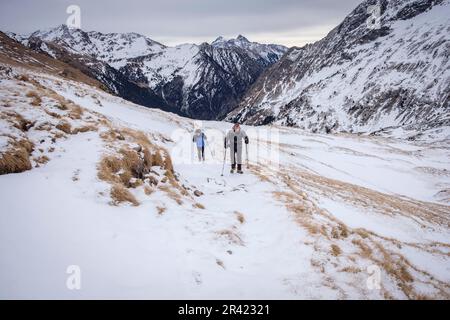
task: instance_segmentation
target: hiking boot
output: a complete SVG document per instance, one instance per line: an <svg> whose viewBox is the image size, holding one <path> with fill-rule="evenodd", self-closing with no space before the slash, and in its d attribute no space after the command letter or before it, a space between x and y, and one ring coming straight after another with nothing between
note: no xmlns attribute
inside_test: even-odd
<svg viewBox="0 0 450 320"><path fill-rule="evenodd" d="M242 174L243 174L243 171L241 170L237 170L237 173Z"/></svg>
<svg viewBox="0 0 450 320"><path fill-rule="evenodd" d="M231 169L230 172L232 174L236 171L233 169Z"/></svg>

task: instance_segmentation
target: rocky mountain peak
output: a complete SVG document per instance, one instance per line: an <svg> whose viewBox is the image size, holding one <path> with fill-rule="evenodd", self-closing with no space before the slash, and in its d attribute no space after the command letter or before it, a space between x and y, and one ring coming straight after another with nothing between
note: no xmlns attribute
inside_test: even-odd
<svg viewBox="0 0 450 320"><path fill-rule="evenodd" d="M367 0L362 3L323 39L302 48L293 48L263 74L242 99L238 107L229 114L228 119L252 124L263 124L274 123L298 127L312 131L324 131L376 132L389 127L412 126L422 129L450 124L450 104L449 95L450 63L448 59L448 48L450 41L443 30L448 29L450 0ZM380 27L368 28L367 21L370 17L368 7L379 4L381 10Z"/></svg>

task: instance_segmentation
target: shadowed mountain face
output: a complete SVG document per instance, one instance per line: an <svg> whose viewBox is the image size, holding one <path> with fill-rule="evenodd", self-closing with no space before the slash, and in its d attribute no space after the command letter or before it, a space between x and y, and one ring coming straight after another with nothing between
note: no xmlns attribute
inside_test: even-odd
<svg viewBox="0 0 450 320"><path fill-rule="evenodd" d="M228 120L258 125L272 123L299 127L313 131L343 131L372 132L390 127L407 126L420 128L437 127L450 123L449 103L450 65L448 56L450 41L448 36L450 21L448 14L450 7L448 0L381 0L381 25L377 28L369 28L366 23L370 17L368 10L369 6L378 4L376 0L369 0L362 3L322 40L301 48L292 48L277 62L265 71L253 86L248 90L238 106L227 116Z"/></svg>
<svg viewBox="0 0 450 320"><path fill-rule="evenodd" d="M117 34L104 34L97 32L87 32L62 25L53 29L35 32L27 36L9 35L34 50L45 53L74 66L105 84L111 91L122 97L145 106L154 107L199 119L219 119L223 117L236 106L239 100L249 87L267 67L273 64L286 52L287 48L277 45L265 45L251 42L242 36L227 40L220 37L211 44L204 43L200 45L188 44L172 47L167 47L141 35L133 33Z"/></svg>

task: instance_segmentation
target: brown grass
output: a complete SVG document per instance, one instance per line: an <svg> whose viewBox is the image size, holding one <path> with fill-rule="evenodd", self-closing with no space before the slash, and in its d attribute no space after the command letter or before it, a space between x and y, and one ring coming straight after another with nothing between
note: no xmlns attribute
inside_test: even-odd
<svg viewBox="0 0 450 320"><path fill-rule="evenodd" d="M181 195L177 192L177 190L169 186L165 185L163 186L159 186L159 189L165 192L168 196L170 198L175 201L178 205L182 205L183 203Z"/></svg>
<svg viewBox="0 0 450 320"><path fill-rule="evenodd" d="M243 213L236 211L233 213L235 214L238 221L242 224L245 222L245 218L243 214Z"/></svg>
<svg viewBox="0 0 450 320"><path fill-rule="evenodd" d="M225 268L225 266L223 261L219 259L216 259L216 264L223 268L224 270Z"/></svg>
<svg viewBox="0 0 450 320"><path fill-rule="evenodd" d="M355 273L360 273L362 270L359 268L352 266L347 266L349 267L345 267L340 270L340 272L354 273L357 274Z"/></svg>
<svg viewBox="0 0 450 320"><path fill-rule="evenodd" d="M435 278L426 271L419 268L407 260L396 248L403 246L415 247L422 250L449 257L447 252L438 248L448 248L446 243L435 243L428 245L413 243L408 243L385 237L364 229L353 229L346 226L326 210L319 207L315 200L314 196L324 196L336 200L345 201L356 207L388 215L395 216L401 215L412 219L417 223L425 227L424 221L444 226L449 226L448 207L432 203L423 202L408 198L385 194L372 190L314 174L289 167L285 170L276 171L275 174L258 172L272 183L277 185L283 182L292 192L275 192L274 197L283 202L288 210L292 212L296 220L312 234L316 234L314 242L308 243L314 246L315 251L333 255L346 257L332 263L329 259L316 262L324 273L324 264L331 264L335 267L347 260L353 262L354 266L345 266L341 271L354 273L359 272L358 261L362 259L379 266L389 275L389 280L394 281L406 296L411 299L429 298L414 290L416 286L429 286L435 293L431 296L450 298L450 285ZM334 239L344 240L354 246L353 253L347 254L336 244ZM381 294L387 298L393 298L387 290L382 288ZM328 241L328 246L314 245L323 241ZM359 287L359 283L353 283L354 287ZM309 193L311 197L306 197L305 191Z"/></svg>
<svg viewBox="0 0 450 320"><path fill-rule="evenodd" d="M335 239L347 238L349 236L349 232L347 228L344 224L339 224L338 226L334 226L332 229L331 233L331 237Z"/></svg>
<svg viewBox="0 0 450 320"><path fill-rule="evenodd" d="M13 126L23 132L27 132L30 128L34 126L35 122L30 121L26 119L20 114L16 112L9 112L9 111L4 113L4 116L6 116L8 121L13 123Z"/></svg>
<svg viewBox="0 0 450 320"><path fill-rule="evenodd" d="M28 82L30 81L29 77L27 75L23 74L20 75L16 78L21 81Z"/></svg>
<svg viewBox="0 0 450 320"><path fill-rule="evenodd" d="M111 198L114 205L117 205L121 203L128 202L132 204L133 206L137 206L140 204L139 203L135 197L131 194L131 192L121 185L120 184L116 184L112 186L110 193Z"/></svg>
<svg viewBox="0 0 450 320"><path fill-rule="evenodd" d="M358 239L353 239L351 243L359 247L360 251L360 256L364 258L370 259L372 256L372 249L366 244L360 240Z"/></svg>
<svg viewBox="0 0 450 320"><path fill-rule="evenodd" d="M229 242L237 245L244 246L244 243L240 236L234 231L232 230L226 229L224 229L216 232L219 236L224 238L228 240Z"/></svg>
<svg viewBox="0 0 450 320"><path fill-rule="evenodd" d="M158 206L155 208L157 209L157 213L160 215L162 215L165 211L166 213L167 208L166 207Z"/></svg>
<svg viewBox="0 0 450 320"><path fill-rule="evenodd" d="M205 206L203 204L199 203L194 203L192 206L195 208L201 209L205 209Z"/></svg>
<svg viewBox="0 0 450 320"><path fill-rule="evenodd" d="M150 186L146 185L144 187L144 193L147 195L151 195L154 191Z"/></svg>
<svg viewBox="0 0 450 320"><path fill-rule="evenodd" d="M332 244L331 247L331 252L333 256L339 256L342 252L342 251L338 245Z"/></svg>
<svg viewBox="0 0 450 320"><path fill-rule="evenodd" d="M56 128L62 131L67 134L71 134L72 133L72 129L70 123L68 123L68 122L64 120L60 122L56 125Z"/></svg>
<svg viewBox="0 0 450 320"><path fill-rule="evenodd" d="M78 105L72 102L69 103L70 106L69 117L74 120L76 120L81 119L81 117L83 114L83 109Z"/></svg>
<svg viewBox="0 0 450 320"><path fill-rule="evenodd" d="M96 131L99 129L96 126L92 125L86 125L84 126L78 127L73 129L72 132L72 134L84 133L90 131Z"/></svg>
<svg viewBox="0 0 450 320"><path fill-rule="evenodd" d="M47 163L50 159L45 155L41 155L43 156L39 156L38 158L34 159L38 164L43 164Z"/></svg>
<svg viewBox="0 0 450 320"><path fill-rule="evenodd" d="M35 91L29 91L26 95L27 97L32 98L32 100L31 105L36 106L40 106L42 102L42 100L38 93Z"/></svg>
<svg viewBox="0 0 450 320"><path fill-rule="evenodd" d="M13 143L11 149L6 151L1 154L0 159L0 175L12 173L19 173L28 170L32 168L30 160L30 155L33 150L33 144L29 140L23 139Z"/></svg>
<svg viewBox="0 0 450 320"><path fill-rule="evenodd" d="M44 110L46 114L51 115L49 116L56 118L56 119L60 119L63 117L59 114L51 111L44 109L46 110Z"/></svg>
<svg viewBox="0 0 450 320"><path fill-rule="evenodd" d="M55 107L59 109L60 110L65 111L69 109L67 105L68 104L63 101L59 101L59 103L55 104Z"/></svg>
<svg viewBox="0 0 450 320"><path fill-rule="evenodd" d="M167 193L170 198L176 201L179 205L183 204L182 195L188 195L185 189L179 185L178 180L174 172L170 156L166 150L150 142L149 138L142 132L130 129L113 129L109 123L105 123L109 130L100 135L102 139L115 148L119 145L124 145L115 154L104 156L101 160L98 166L98 178L113 184L119 184L126 188L133 188L144 185L144 191L148 196L154 191L150 186L158 186L159 189ZM157 174L151 168L156 166L164 170L164 176L159 179ZM138 146L132 148L124 144L129 141ZM118 140L124 142L119 144Z"/></svg>

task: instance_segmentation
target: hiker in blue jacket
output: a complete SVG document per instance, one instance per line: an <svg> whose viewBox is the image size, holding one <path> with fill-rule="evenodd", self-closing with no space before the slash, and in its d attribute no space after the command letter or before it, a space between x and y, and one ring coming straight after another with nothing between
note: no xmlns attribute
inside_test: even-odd
<svg viewBox="0 0 450 320"><path fill-rule="evenodd" d="M207 139L206 135L203 133L201 129L196 129L193 138L193 142L196 143L197 148L197 152L199 161L205 161L205 155L204 151L205 147L205 142Z"/></svg>

